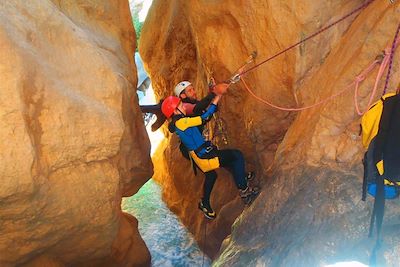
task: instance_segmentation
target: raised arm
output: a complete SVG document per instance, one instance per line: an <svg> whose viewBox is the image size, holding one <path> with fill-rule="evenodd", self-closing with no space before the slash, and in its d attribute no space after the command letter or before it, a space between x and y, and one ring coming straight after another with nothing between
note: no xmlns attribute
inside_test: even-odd
<svg viewBox="0 0 400 267"><path fill-rule="evenodd" d="M193 110L193 113L196 114L200 114L214 101L216 97L220 96L226 92L229 86L230 85L225 83L221 83L216 85L215 85L210 93L196 104ZM217 103L219 100L218 98L218 100Z"/></svg>
<svg viewBox="0 0 400 267"><path fill-rule="evenodd" d="M203 110L207 109L207 108L215 97L216 95L216 94L212 92L198 102L196 104L193 109L193 113L196 114L201 114Z"/></svg>

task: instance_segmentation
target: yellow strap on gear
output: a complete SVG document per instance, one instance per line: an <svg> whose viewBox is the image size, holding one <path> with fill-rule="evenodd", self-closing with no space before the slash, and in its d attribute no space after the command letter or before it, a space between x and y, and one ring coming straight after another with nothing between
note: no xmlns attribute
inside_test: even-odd
<svg viewBox="0 0 400 267"><path fill-rule="evenodd" d="M376 162L376 166L378 171L380 175L383 175L384 173L384 165L383 160L380 160L377 164Z"/></svg>
<svg viewBox="0 0 400 267"><path fill-rule="evenodd" d="M194 151L189 151L190 155L196 164L203 172L207 172L213 170L214 170L220 167L218 156L210 159L202 159L197 156Z"/></svg>
<svg viewBox="0 0 400 267"><path fill-rule="evenodd" d="M389 180L385 179L384 178L384 183L385 185L389 185L394 186L395 185L400 186L400 182L393 182Z"/></svg>
<svg viewBox="0 0 400 267"><path fill-rule="evenodd" d="M376 165L377 168L380 175L383 175L384 173L384 164L382 159L381 161L379 161ZM395 182L385 179L384 180L384 184L387 185L393 186L395 185L400 186L400 182Z"/></svg>

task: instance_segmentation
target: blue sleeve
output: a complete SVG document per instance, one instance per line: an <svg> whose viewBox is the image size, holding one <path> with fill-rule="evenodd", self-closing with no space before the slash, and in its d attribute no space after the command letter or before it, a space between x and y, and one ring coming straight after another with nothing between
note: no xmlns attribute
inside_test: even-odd
<svg viewBox="0 0 400 267"><path fill-rule="evenodd" d="M201 115L202 120L205 121L209 119L216 111L217 109L217 105L213 104L211 104L205 113Z"/></svg>
<svg viewBox="0 0 400 267"><path fill-rule="evenodd" d="M207 108L211 103L214 98L215 98L216 94L215 94L211 92L205 97L196 103L193 110L193 113L197 115L201 114L203 111L207 109Z"/></svg>

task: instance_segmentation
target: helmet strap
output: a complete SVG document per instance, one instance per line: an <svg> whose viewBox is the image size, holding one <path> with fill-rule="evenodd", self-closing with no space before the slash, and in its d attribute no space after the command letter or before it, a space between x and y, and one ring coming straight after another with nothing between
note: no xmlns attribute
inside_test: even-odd
<svg viewBox="0 0 400 267"><path fill-rule="evenodd" d="M178 108L177 107L178 112L182 115L185 116L185 114Z"/></svg>

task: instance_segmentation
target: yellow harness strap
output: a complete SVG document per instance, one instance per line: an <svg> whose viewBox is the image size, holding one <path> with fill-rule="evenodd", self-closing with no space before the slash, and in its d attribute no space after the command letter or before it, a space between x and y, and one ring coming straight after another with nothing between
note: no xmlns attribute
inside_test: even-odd
<svg viewBox="0 0 400 267"><path fill-rule="evenodd" d="M380 175L383 175L384 173L384 167L383 160L379 161L376 165L376 166ZM384 184L386 185L395 186L393 185L400 186L400 182L395 182L385 179L384 180Z"/></svg>
<svg viewBox="0 0 400 267"><path fill-rule="evenodd" d="M202 159L197 156L194 151L189 151L190 155L196 164L203 172L207 172L213 170L214 170L220 167L220 165L218 157L216 157L209 159Z"/></svg>

